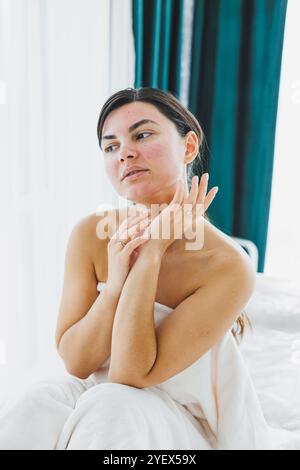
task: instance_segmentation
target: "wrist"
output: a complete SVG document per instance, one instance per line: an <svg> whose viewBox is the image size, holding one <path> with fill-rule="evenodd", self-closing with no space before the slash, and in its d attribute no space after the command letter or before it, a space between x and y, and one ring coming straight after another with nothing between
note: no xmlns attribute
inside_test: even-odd
<svg viewBox="0 0 300 470"><path fill-rule="evenodd" d="M165 249L161 247L155 246L149 244L149 246L144 246L143 249L140 254L138 259L142 259L147 262L156 264L160 264L164 254L165 253Z"/></svg>
<svg viewBox="0 0 300 470"><path fill-rule="evenodd" d="M112 299L118 301L122 292L123 286L118 286L114 285L108 281L107 282L105 288L106 294Z"/></svg>

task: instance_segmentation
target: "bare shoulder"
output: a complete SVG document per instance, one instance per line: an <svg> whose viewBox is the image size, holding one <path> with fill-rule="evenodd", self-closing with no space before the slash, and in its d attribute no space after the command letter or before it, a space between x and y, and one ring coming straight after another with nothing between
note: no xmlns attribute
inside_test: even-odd
<svg viewBox="0 0 300 470"><path fill-rule="evenodd" d="M97 224L104 219L103 215L100 216L95 213L92 213L85 216L78 221L74 226L72 232L75 236L75 233L82 241L82 246L92 254L95 247L99 245L98 241L102 240L97 236Z"/></svg>
<svg viewBox="0 0 300 470"><path fill-rule="evenodd" d="M112 235L126 216L126 209L112 209L101 212L90 213L79 221L76 228L80 231L88 249L93 263L96 276L99 281L106 281L107 277L108 260L107 259L107 247Z"/></svg>
<svg viewBox="0 0 300 470"><path fill-rule="evenodd" d="M256 276L255 271L248 255L237 248L230 246L216 251L210 262L210 268L204 282L201 287L212 285L227 285L230 293L230 298L234 295L246 301L248 301L254 291L256 282Z"/></svg>
<svg viewBox="0 0 300 470"><path fill-rule="evenodd" d="M207 252L210 253L207 274L204 279L207 280L210 276L214 276L219 273L224 273L239 275L249 280L249 283L255 283L255 272L249 256L239 244L230 237L214 226L210 223L207 223L205 229L205 239L206 243L205 247Z"/></svg>
<svg viewBox="0 0 300 470"><path fill-rule="evenodd" d="M97 216L94 212L83 217L77 221L77 222L74 226L72 232L76 233L88 241L93 234Z"/></svg>
<svg viewBox="0 0 300 470"><path fill-rule="evenodd" d="M105 222L107 214L104 213L98 214L94 212L87 215L80 219L75 225L72 232L81 240L80 246L82 247L82 254L88 256L91 260L97 280L103 280L106 272L106 258L107 244L109 240L108 235L101 237L102 227L99 231L99 224L103 223L103 231L105 231Z"/></svg>

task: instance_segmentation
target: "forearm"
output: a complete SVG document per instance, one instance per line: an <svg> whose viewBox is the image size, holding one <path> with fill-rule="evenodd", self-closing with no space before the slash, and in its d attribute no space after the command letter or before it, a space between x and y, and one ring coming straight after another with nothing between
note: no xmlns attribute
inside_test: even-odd
<svg viewBox="0 0 300 470"><path fill-rule="evenodd" d="M142 251L128 275L122 290L114 321L112 336L112 344L110 366L108 377L109 381L121 381L129 384L137 378L145 377L155 362L157 351L157 346L155 332L154 309L154 304L156 295L158 279L162 255L146 250Z"/></svg>
<svg viewBox="0 0 300 470"><path fill-rule="evenodd" d="M97 298L90 309L84 317L65 332L60 341L58 351L64 362L69 373L80 378L86 378L100 367L109 357L111 350L111 345L112 331L116 310L121 293L113 292L107 285Z"/></svg>

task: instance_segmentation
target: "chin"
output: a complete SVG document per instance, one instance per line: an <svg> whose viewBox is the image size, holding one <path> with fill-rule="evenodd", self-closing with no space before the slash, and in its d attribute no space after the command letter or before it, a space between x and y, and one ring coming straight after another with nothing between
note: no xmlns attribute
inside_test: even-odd
<svg viewBox="0 0 300 470"><path fill-rule="evenodd" d="M128 199L133 199L134 201L141 202L141 201L146 199L151 198L152 192L149 187L146 189L141 187L139 188L135 187L137 188L132 188L127 191L126 192L125 197Z"/></svg>

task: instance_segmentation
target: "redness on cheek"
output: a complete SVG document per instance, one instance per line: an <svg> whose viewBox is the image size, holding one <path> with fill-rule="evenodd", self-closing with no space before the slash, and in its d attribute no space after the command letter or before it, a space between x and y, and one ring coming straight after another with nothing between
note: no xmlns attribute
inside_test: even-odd
<svg viewBox="0 0 300 470"><path fill-rule="evenodd" d="M156 163L160 164L164 164L164 162L169 160L169 148L166 152L166 147L165 145L153 144L154 145L148 144L147 146L147 150L144 155L145 159L145 163L149 161L150 164L150 162L156 164Z"/></svg>

